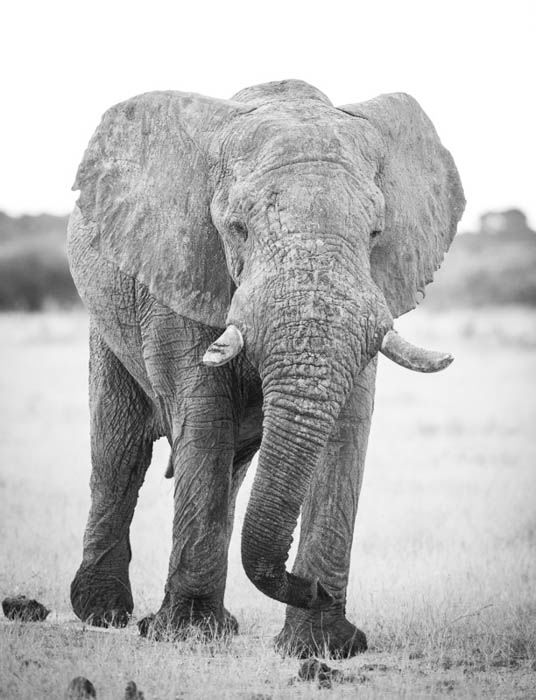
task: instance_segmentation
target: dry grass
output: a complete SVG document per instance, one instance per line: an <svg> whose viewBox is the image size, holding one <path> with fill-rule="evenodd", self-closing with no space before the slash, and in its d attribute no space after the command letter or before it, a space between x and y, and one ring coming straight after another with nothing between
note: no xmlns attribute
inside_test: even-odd
<svg viewBox="0 0 536 700"><path fill-rule="evenodd" d="M0 597L21 592L37 598L54 610L45 624L0 624L0 698L60 698L71 677L84 674L95 683L98 698L121 698L127 680L134 679L149 700L156 698L269 698L356 697L455 697L536 698L536 392L536 315L532 312L503 309L499 312L459 313L433 317L418 311L399 324L413 340L454 351L458 360L444 374L420 377L382 361L379 377L375 418L358 521L349 598L349 614L367 633L372 649L360 658L334 664L348 675L329 691L296 681L298 662L280 658L271 650L271 639L282 623L283 607L266 599L250 585L240 568L238 537L251 474L240 496L239 517L231 549L227 605L239 619L243 633L230 643L201 644L195 638L179 644L156 643L138 638L134 629L99 632L74 621L68 599L69 584L80 558L82 533L88 506L89 457L86 398L86 320L82 314L0 317L0 526ZM133 527L132 581L137 617L154 610L161 601L171 534L171 483L163 479L167 455L167 444L160 442L142 494Z"/></svg>

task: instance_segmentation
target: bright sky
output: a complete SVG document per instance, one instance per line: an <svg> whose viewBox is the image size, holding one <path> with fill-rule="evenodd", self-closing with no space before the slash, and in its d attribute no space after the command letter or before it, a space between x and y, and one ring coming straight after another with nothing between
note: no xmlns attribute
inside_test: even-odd
<svg viewBox="0 0 536 700"><path fill-rule="evenodd" d="M489 1L475 0L325 0L321 3L310 0L204 0L146 1L19 0L3 4L0 50L2 97L0 140L0 208L9 213L68 212L77 196L70 191L77 165L102 113L111 105L132 95L155 89L177 89L226 98L247 85L286 78L302 78L326 92L335 105L365 100L384 92L403 91L412 94L430 115L444 144L452 151L460 171L468 202L462 228L475 228L480 212L515 206L524 210L536 228L535 147L536 103L536 3L532 0Z"/></svg>

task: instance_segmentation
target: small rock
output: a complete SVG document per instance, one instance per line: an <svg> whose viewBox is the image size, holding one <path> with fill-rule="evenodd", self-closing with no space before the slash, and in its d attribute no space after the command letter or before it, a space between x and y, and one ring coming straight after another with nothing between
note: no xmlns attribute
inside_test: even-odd
<svg viewBox="0 0 536 700"><path fill-rule="evenodd" d="M331 668L326 664L313 657L303 662L300 667L298 674L300 680L305 681L317 681L319 687L324 688L331 688L332 682L334 680L342 680L342 673L338 670Z"/></svg>
<svg viewBox="0 0 536 700"><path fill-rule="evenodd" d="M32 621L44 621L50 612L46 607L34 599L30 599L23 595L4 598L2 602L3 611L6 617L11 620Z"/></svg>
<svg viewBox="0 0 536 700"><path fill-rule="evenodd" d="M139 691L135 682L133 681L129 681L126 686L124 700L144 700L144 696L143 692Z"/></svg>
<svg viewBox="0 0 536 700"><path fill-rule="evenodd" d="M67 689L65 696L65 700L84 700L90 698L96 698L96 690L92 683L86 678L80 676L72 679Z"/></svg>

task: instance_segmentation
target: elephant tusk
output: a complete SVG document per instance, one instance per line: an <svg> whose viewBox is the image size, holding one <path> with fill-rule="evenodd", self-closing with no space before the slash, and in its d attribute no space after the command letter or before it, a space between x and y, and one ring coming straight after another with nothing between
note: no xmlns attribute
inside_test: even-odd
<svg viewBox="0 0 536 700"><path fill-rule="evenodd" d="M229 325L221 336L213 343L209 347L205 353L202 360L205 365L217 367L225 364L238 355L244 346L244 342L243 337L239 329L233 325Z"/></svg>
<svg viewBox="0 0 536 700"><path fill-rule="evenodd" d="M403 338L395 330L389 330L384 337L382 343L380 351L391 360L398 364L411 370L427 373L437 372L445 368L451 364L454 358L451 354L424 349L416 347Z"/></svg>

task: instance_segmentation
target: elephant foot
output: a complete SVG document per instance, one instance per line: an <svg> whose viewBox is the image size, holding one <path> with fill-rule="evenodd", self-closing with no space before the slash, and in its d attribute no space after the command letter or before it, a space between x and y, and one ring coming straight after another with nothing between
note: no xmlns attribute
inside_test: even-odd
<svg viewBox="0 0 536 700"><path fill-rule="evenodd" d="M96 567L82 564L76 574L71 584L71 601L73 609L78 618L88 624L99 627L125 627L133 610L133 600L130 585L127 574L119 575L104 571Z"/></svg>
<svg viewBox="0 0 536 700"><path fill-rule="evenodd" d="M282 630L274 640L276 650L282 654L296 656L300 658L307 658L311 656L323 656L329 658L348 658L367 650L367 642L365 634L346 619L342 611L313 612L294 608L287 612L285 624Z"/></svg>
<svg viewBox="0 0 536 700"><path fill-rule="evenodd" d="M181 641L193 635L200 637L202 641L209 641L214 639L227 637L238 633L239 626L235 617L221 605L213 611L205 605L199 606L195 600L188 603L171 604L167 603L155 614L149 615L138 621L138 628L141 636L160 641Z"/></svg>

